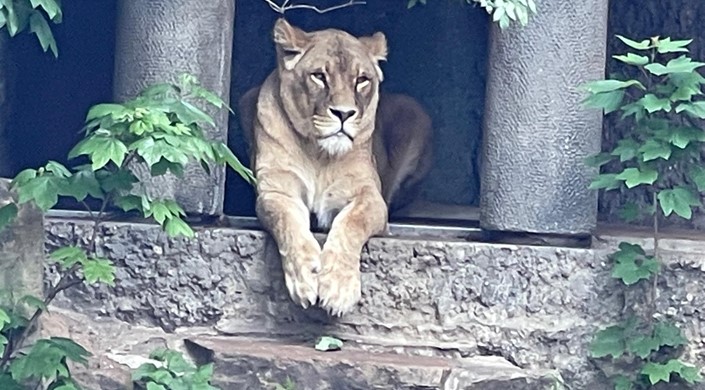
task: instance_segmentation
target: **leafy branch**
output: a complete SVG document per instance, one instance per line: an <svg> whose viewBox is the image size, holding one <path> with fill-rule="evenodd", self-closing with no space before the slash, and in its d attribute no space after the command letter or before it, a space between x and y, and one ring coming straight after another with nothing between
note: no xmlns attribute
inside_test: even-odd
<svg viewBox="0 0 705 390"><path fill-rule="evenodd" d="M508 28L511 22L519 22L521 26L527 26L530 15L537 13L537 8L535 0L464 0L467 4L478 5L484 9L488 14L492 15L492 21L497 23L502 30ZM407 0L407 8L411 8L419 4L426 5L427 0Z"/></svg>
<svg viewBox="0 0 705 390"><path fill-rule="evenodd" d="M11 38L29 27L30 32L34 33L37 37L42 48L45 52L51 50L55 57L58 57L58 50L56 42L47 19L55 24L61 23L63 16L58 0L0 0L0 29L6 28Z"/></svg>
<svg viewBox="0 0 705 390"><path fill-rule="evenodd" d="M705 169L692 162L699 161L705 132L698 124L705 116L705 97L701 89L705 82L705 78L697 72L705 63L694 61L686 54L691 40L675 40L657 37L636 42L620 35L616 37L634 51L621 55L614 55L614 59L626 65L633 77L592 81L583 87L589 94L584 103L589 107L603 110L605 114L621 111L621 119L627 123L629 131L620 138L613 149L589 157L587 164L596 168L607 167L613 172L599 174L590 185L591 189L609 191L620 189L628 191L638 187L645 187L650 194L651 206L645 208L632 204L627 204L620 214L628 222L651 217L653 249L649 254L641 246L625 242L620 243L619 250L612 254L612 277L619 280L626 288L651 281L649 303L645 313L635 314L623 323L602 329L595 335L591 347L591 355L596 358L610 357L615 363L625 359L636 363L635 371L624 371L613 378L615 389L619 390L648 388L660 382L670 382L673 377L690 384L701 381L698 369L682 362L675 355L679 348L686 346L688 342L678 327L669 323L654 323L658 293L658 275L661 268L662 255L660 245L659 219L674 215L686 219L692 218L694 208L701 207L701 193L705 191ZM667 177L665 173L674 170L687 171L686 179L680 181Z"/></svg>
<svg viewBox="0 0 705 390"><path fill-rule="evenodd" d="M325 8L320 8L312 5L306 4L292 4L291 0L285 0L281 5L276 3L274 0L265 0L271 9L278 13L282 15L287 11L298 9L302 9L311 10L319 14L323 14L340 9L349 7L357 5L365 5L367 1L359 0L349 0L345 3Z"/></svg>
<svg viewBox="0 0 705 390"><path fill-rule="evenodd" d="M95 105L87 113L84 137L69 153L69 158L80 161L70 169L55 161L49 161L43 168L22 170L11 182L11 188L17 195L17 201L0 207L0 230L16 217L19 205L31 202L44 211L55 206L60 197L70 197L85 207L93 221L93 229L86 248L71 245L58 248L49 255L61 275L58 282L50 286L44 299L30 296L15 301L11 295L0 306L0 389L37 388L36 383L52 383L51 389L71 390L79 388L70 376L67 360L85 364L89 353L70 339L41 339L29 347L25 346L28 337L42 314L59 293L79 284L103 283L113 287L115 283L115 268L111 261L98 253L97 239L107 211L117 208L126 212L134 210L160 224L167 235L192 237L194 232L183 219L185 212L174 199L156 199L150 196L132 169L135 164L146 164L152 177L171 173L182 178L186 164L197 161L205 171L209 172L213 164L227 164L249 182L254 183L252 172L242 164L223 142L206 139L202 126L216 125L211 117L195 105L197 101L220 109L228 107L219 97L201 86L195 77L184 73L176 83L157 84L147 88L134 99L120 104L112 103ZM23 305L28 305L35 310L29 319L22 314ZM97 200L100 205L96 211L88 205Z"/></svg>

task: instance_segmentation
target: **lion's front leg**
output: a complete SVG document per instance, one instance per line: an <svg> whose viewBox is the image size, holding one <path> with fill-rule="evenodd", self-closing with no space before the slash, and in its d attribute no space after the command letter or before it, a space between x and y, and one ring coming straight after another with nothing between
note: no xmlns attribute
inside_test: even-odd
<svg viewBox="0 0 705 390"><path fill-rule="evenodd" d="M276 242L281 258L287 288L292 299L305 308L315 304L318 297L318 286L317 275L321 268L321 247L309 229L309 211L301 200L279 193L265 193L258 196L256 209L259 220L270 233Z"/></svg>
<svg viewBox="0 0 705 390"><path fill-rule="evenodd" d="M360 265L360 258L362 247L372 235L379 234L385 230L387 222L387 207L380 193L375 187L370 186L364 188L353 198L352 202L342 209L333 222L321 255L321 262L322 268L318 278L318 293L320 306L333 315L339 316L351 310L354 305L359 301L361 294Z"/></svg>

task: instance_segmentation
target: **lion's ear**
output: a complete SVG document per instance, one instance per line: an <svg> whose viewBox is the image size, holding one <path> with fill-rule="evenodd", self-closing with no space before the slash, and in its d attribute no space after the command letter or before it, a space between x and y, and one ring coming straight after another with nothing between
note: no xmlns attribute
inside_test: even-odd
<svg viewBox="0 0 705 390"><path fill-rule="evenodd" d="M307 35L304 31L293 26L284 19L280 18L275 23L273 31L273 38L276 45L278 56L287 70L291 70L302 57L308 41Z"/></svg>
<svg viewBox="0 0 705 390"><path fill-rule="evenodd" d="M387 59L388 50L386 36L381 32L375 32L372 36L360 38L361 42L365 45L374 59L378 61L383 61Z"/></svg>
<svg viewBox="0 0 705 390"><path fill-rule="evenodd" d="M375 65L378 76L380 81L384 80L383 79L383 74L378 62L386 61L388 52L388 49L386 37L383 33L379 32L375 32L372 36L366 37L361 37L360 40L367 48L369 52L373 58L377 63Z"/></svg>

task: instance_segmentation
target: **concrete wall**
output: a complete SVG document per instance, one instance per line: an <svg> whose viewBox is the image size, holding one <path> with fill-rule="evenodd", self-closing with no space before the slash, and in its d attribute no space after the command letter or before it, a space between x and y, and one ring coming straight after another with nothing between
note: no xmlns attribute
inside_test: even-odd
<svg viewBox="0 0 705 390"><path fill-rule="evenodd" d="M263 232L220 228L199 229L195 239L169 239L154 225L106 224L100 235L100 252L114 261L117 267L116 288L72 289L57 304L94 316L111 316L135 324L161 327L168 330L205 324L224 334L287 338L327 332L378 351L452 357L485 355L498 356L523 369L558 369L573 388L606 388L599 370L600 362L587 359L587 345L598 327L614 322L623 310L624 301L639 303L645 293L638 290L624 298L616 281L609 277L606 253L621 238L609 237L595 249L579 249L485 244L477 242L375 238L364 249L362 265L363 294L361 303L352 314L333 322L317 310L305 311L291 304L282 281L282 271L274 245ZM705 270L701 244L687 240L663 240L662 245L668 252L665 270L659 280L660 296L655 305L684 329L692 344L685 354L689 361L705 360L705 286L701 283ZM86 223L66 220L47 221L48 249L71 243L82 243L91 228Z"/></svg>

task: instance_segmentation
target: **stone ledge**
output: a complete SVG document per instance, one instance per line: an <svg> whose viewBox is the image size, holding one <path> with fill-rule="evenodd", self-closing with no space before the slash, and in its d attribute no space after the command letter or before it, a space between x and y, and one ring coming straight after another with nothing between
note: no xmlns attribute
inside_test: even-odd
<svg viewBox="0 0 705 390"><path fill-rule="evenodd" d="M158 325L169 331L197 325L214 326L220 333L235 336L294 336L328 334L359 343L368 350L456 358L460 356L498 356L522 368L558 369L567 382L577 388L598 388L605 385L585 349L597 327L613 322L622 311L624 299L616 282L609 277L607 256L613 244L608 240L593 249L577 249L383 237L371 239L362 254L363 299L354 312L334 322L318 310L302 310L289 302L276 249L264 232L223 228L198 228L196 239L168 239L157 226L145 224L108 223L101 229L99 250L117 264L117 288L76 289L56 303L87 314L116 317L133 324ZM705 292L703 258L697 251L670 252L659 285L662 291L656 306L679 324L693 342L685 355L689 361L704 361L705 315ZM47 221L48 250L69 243L83 243L91 228L86 222L62 220ZM639 301L643 295L638 291L626 299Z"/></svg>
<svg viewBox="0 0 705 390"><path fill-rule="evenodd" d="M200 351L199 355L208 356L207 361L214 361L218 384L227 389L268 389L275 383L283 384L290 378L298 390L337 390L348 389L381 390L386 389L403 390L407 389L478 390L512 389L519 390L544 390L555 381L549 372L534 370L522 370L501 358L493 357L481 357L462 359L452 359L433 357L410 356L388 353L373 353L352 347L345 346L343 350L334 352L318 352L310 346L249 338L241 338L204 336L187 340L187 344Z"/></svg>

